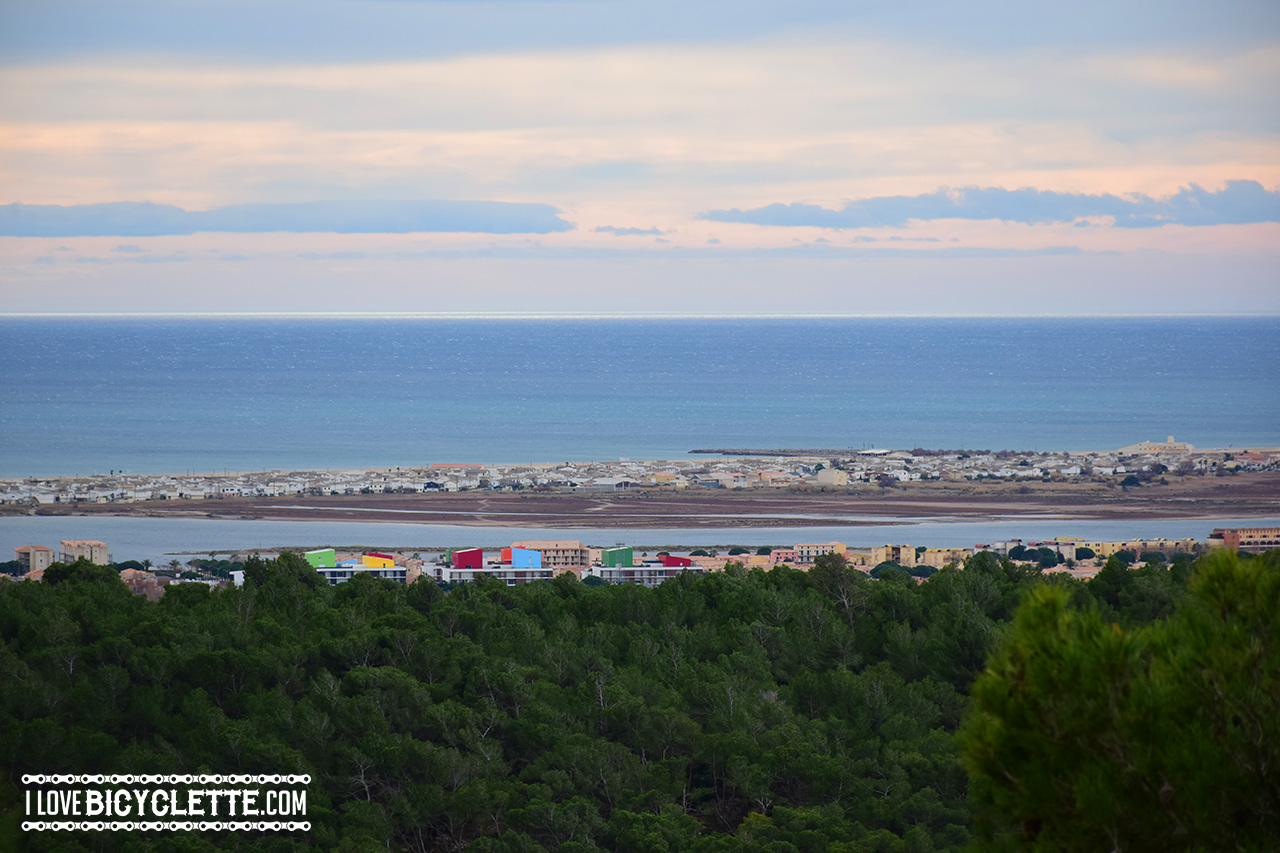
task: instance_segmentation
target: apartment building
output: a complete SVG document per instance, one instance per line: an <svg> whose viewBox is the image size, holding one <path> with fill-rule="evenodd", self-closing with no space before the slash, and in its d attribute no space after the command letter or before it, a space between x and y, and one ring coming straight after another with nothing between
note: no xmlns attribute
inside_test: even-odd
<svg viewBox="0 0 1280 853"><path fill-rule="evenodd" d="M542 552L542 566L549 568L560 568L590 565L588 550L581 541L563 540L528 540L512 543L512 549L524 549Z"/></svg>
<svg viewBox="0 0 1280 853"><path fill-rule="evenodd" d="M919 557L918 564L929 567L940 569L948 565L962 565L964 561L974 553L973 549L961 548L927 548Z"/></svg>
<svg viewBox="0 0 1280 853"><path fill-rule="evenodd" d="M819 557L829 554L846 554L847 546L843 543L834 541L825 543L797 543L794 548L798 564L811 565Z"/></svg>
<svg viewBox="0 0 1280 853"><path fill-rule="evenodd" d="M15 548L15 558L25 569L24 574L31 571L47 569L53 562L54 551L46 547L33 545Z"/></svg>
<svg viewBox="0 0 1280 853"><path fill-rule="evenodd" d="M902 545L892 545L876 546L871 549L871 563L876 566L883 562L892 562L904 567L912 567L917 565L916 549L912 546L904 544Z"/></svg>
<svg viewBox="0 0 1280 853"><path fill-rule="evenodd" d="M1234 551L1257 552L1280 548L1280 527L1262 528L1220 528L1213 531L1209 539L1211 545L1229 548Z"/></svg>
<svg viewBox="0 0 1280 853"><path fill-rule="evenodd" d="M359 575L393 580L402 584L407 582L407 568L402 566L376 567L366 565L353 560L339 562L335 567L317 567L317 572L332 586L344 583Z"/></svg>
<svg viewBox="0 0 1280 853"><path fill-rule="evenodd" d="M97 565L107 565L110 561L107 547L104 542L93 540L61 540L61 563L71 563L82 557Z"/></svg>
<svg viewBox="0 0 1280 853"><path fill-rule="evenodd" d="M695 566L668 566L658 562L646 562L639 566L593 566L583 570L583 577L597 577L614 584L633 583L648 587L655 587L667 580L686 572L702 573L705 569Z"/></svg>

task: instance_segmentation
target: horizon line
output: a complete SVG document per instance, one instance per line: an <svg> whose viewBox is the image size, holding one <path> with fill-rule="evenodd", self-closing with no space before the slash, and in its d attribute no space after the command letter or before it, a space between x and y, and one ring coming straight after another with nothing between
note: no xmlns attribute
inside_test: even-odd
<svg viewBox="0 0 1280 853"><path fill-rule="evenodd" d="M134 312L0 312L0 319L33 319L156 318L333 319L545 320L571 320L652 319L656 320L741 319L745 320L798 319L1151 319L1278 318L1280 313L1233 312L1215 313L1067 313L1063 312L1035 313L964 313L944 314L897 312L870 313L806 312L717 313L713 312L496 312L470 311L446 312L392 311L272 312L198 311L138 311Z"/></svg>

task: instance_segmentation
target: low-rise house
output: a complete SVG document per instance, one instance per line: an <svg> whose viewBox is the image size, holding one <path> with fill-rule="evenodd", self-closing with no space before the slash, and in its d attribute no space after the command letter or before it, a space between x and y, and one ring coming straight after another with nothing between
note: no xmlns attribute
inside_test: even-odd
<svg viewBox="0 0 1280 853"><path fill-rule="evenodd" d="M164 586L154 573L136 569L125 569L120 572L120 578L134 595L142 595L153 601L157 600L164 594Z"/></svg>
<svg viewBox="0 0 1280 853"><path fill-rule="evenodd" d="M842 470L828 467L818 471L815 477L816 484L827 486L847 486L849 480L848 473Z"/></svg>

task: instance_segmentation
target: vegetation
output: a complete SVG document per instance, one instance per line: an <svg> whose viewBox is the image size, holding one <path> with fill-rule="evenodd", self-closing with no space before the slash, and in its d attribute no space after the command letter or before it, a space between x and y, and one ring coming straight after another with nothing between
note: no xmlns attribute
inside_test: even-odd
<svg viewBox="0 0 1280 853"><path fill-rule="evenodd" d="M1070 851L1145 849L1272 850L1280 831L1280 598L1280 562L1273 558L1242 560L1224 551L1205 558L1171 616L1127 630L1107 620L1102 610L1072 608L1070 590L1045 585L1032 592L991 664L973 687L973 709L959 736L981 810L978 824L983 840L995 848Z"/></svg>
<svg viewBox="0 0 1280 853"><path fill-rule="evenodd" d="M1131 571L1112 559L1091 584L1041 577L1039 565L982 554L922 581L887 563L875 581L830 554L805 573L784 568L680 576L655 589L580 583L570 575L513 589L487 578L446 591L426 582L407 587L362 577L332 589L298 556L245 560L246 588L171 587L158 603L130 594L115 572L83 562L50 568L43 583L0 583L0 826L0 848L21 811L18 781L24 773L310 773L309 834L183 834L183 849L768 851L959 850L973 843L1072 850L1072 818L1090 833L1078 849L1110 849L1146 831L1162 848L1218 848L1215 839L1261 839L1277 830L1275 770L1280 743L1275 642L1280 570L1276 560L1212 557L1194 574L1186 560ZM120 833L36 833L22 838L33 850L171 850L176 836ZM970 688L979 673L970 714L957 740ZM1244 817L1252 822L1244 835L1223 836Z"/></svg>
<svg viewBox="0 0 1280 853"><path fill-rule="evenodd" d="M183 573L183 577L191 576L217 578L229 578L231 572L242 569L244 565L241 561L217 560L211 559L191 559L186 566L200 571L191 574ZM151 560L137 561L132 559L108 564L108 566L118 572L128 569L151 571L163 576L178 576L182 566L177 560L172 560L163 567L154 567ZM0 562L0 574L18 577L28 573L28 567L19 560Z"/></svg>

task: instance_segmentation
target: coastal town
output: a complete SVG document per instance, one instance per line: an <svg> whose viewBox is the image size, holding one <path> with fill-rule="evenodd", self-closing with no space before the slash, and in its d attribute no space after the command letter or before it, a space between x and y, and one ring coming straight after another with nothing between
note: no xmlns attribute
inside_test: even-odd
<svg viewBox="0 0 1280 853"><path fill-rule="evenodd" d="M190 500L482 491L613 492L637 489L767 489L838 488L866 484L889 488L899 484L939 481L994 481L1113 482L1118 485L1139 485L1170 474L1207 475L1280 470L1280 447L1199 449L1170 437L1163 441L1144 441L1112 451L1082 452L1042 452L911 449L744 451L753 455L706 455L680 460L641 461L628 459L554 464L496 464L439 462L419 467L322 471L274 471L153 475L119 471L74 477L0 478L0 505L16 508L44 506Z"/></svg>
<svg viewBox="0 0 1280 853"><path fill-rule="evenodd" d="M199 474L160 476L111 471L105 476L0 480L0 510L9 514L66 515L138 514L155 517L212 517L396 521L458 525L479 531L487 527L642 529L754 528L847 525L854 544L836 540L775 546L694 548L675 545L591 544L569 539L525 539L503 548L460 547L403 549L307 546L294 549L331 585L363 575L406 583L427 580L442 584L469 582L483 575L514 586L570 573L584 582L636 583L652 587L683 572L717 572L736 564L747 570L785 566L808 571L824 555L837 554L852 568L873 574L887 564L920 579L984 552L1088 580L1115 554L1131 566L1198 555L1218 546L1248 552L1280 547L1280 528L1207 526L1201 538L1140 538L1106 541L1076 536L963 543L939 547L857 542L856 527L871 518L919 518L928 514L953 518L1082 517L1197 517L1219 491L1241 496L1235 507L1273 516L1280 507L1280 448L1199 449L1170 437L1103 452L1034 452L942 450L758 451L698 451L682 460L506 465L455 462L386 469ZM83 559L120 568L121 577L135 592L157 598L171 583L241 584L248 557L276 558L283 549L249 549L227 554L230 559L174 559L159 568L127 559L118 565L102 541L64 540L57 549L36 543L16 548L7 576L38 580L51 565ZM1131 494L1159 495L1153 509L1133 510ZM1099 490L1125 503L1099 509Z"/></svg>

